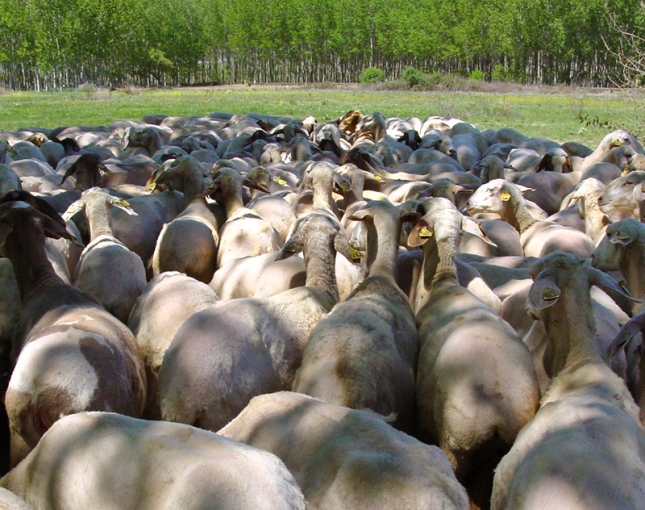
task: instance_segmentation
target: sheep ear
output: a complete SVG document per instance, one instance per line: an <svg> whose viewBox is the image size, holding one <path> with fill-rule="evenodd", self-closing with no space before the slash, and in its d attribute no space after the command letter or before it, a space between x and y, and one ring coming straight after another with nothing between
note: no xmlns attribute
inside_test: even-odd
<svg viewBox="0 0 645 510"><path fill-rule="evenodd" d="M521 191L522 195L523 195L527 193L535 191L535 189L533 188L522 186L523 185L516 184L516 187Z"/></svg>
<svg viewBox="0 0 645 510"><path fill-rule="evenodd" d="M67 170L64 175L59 185L61 185L65 182L67 178L75 174L77 165L77 164L76 160Z"/></svg>
<svg viewBox="0 0 645 510"><path fill-rule="evenodd" d="M359 209L347 219L354 221L364 221L367 219L372 218L372 215L368 209Z"/></svg>
<svg viewBox="0 0 645 510"><path fill-rule="evenodd" d="M83 209L83 203L81 200L77 200L69 205L65 211L62 216L64 221L69 221L72 217Z"/></svg>
<svg viewBox="0 0 645 510"><path fill-rule="evenodd" d="M244 185L250 188L258 190L266 193L270 193L267 187L260 183L257 183L251 179L245 178L243 182Z"/></svg>
<svg viewBox="0 0 645 510"><path fill-rule="evenodd" d="M599 287L615 300L622 298L626 298L631 301L640 303L641 301L635 298L613 278L604 272L592 267L588 267L589 275L589 280L591 284Z"/></svg>
<svg viewBox="0 0 645 510"><path fill-rule="evenodd" d="M124 199L115 197L117 199L113 201L113 206L125 212L129 215L132 216L138 216L137 212L133 209L130 207L130 203Z"/></svg>
<svg viewBox="0 0 645 510"><path fill-rule="evenodd" d="M633 237L630 236L619 230L610 238L611 243L614 244L619 244L625 246L626 246L633 242Z"/></svg>
<svg viewBox="0 0 645 510"><path fill-rule="evenodd" d="M631 343L631 350L638 346L635 343L642 344L643 340L642 330L645 326L645 313L640 313L628 321L620 330L608 348L607 357L607 362L610 363L623 350Z"/></svg>
<svg viewBox="0 0 645 510"><path fill-rule="evenodd" d="M411 247L416 247L425 244L428 238L432 237L433 233L432 227L422 218L420 221L416 223L408 237L408 245Z"/></svg>
<svg viewBox="0 0 645 510"><path fill-rule="evenodd" d="M462 215L462 230L478 237L482 240L487 244L498 249L498 245L490 239L482 229L480 224L471 218Z"/></svg>
<svg viewBox="0 0 645 510"><path fill-rule="evenodd" d="M337 172L334 172L333 177L335 186L339 187L343 192L347 192L351 190L351 184L350 180L346 177L342 175Z"/></svg>
<svg viewBox="0 0 645 510"><path fill-rule="evenodd" d="M541 310L549 307L555 304L558 300L561 294L561 291L555 281L555 276L554 271L550 268L548 268L539 273L530 289L528 297L528 302L532 309L537 310Z"/></svg>
<svg viewBox="0 0 645 510"><path fill-rule="evenodd" d="M356 256L357 255L355 251L353 252L351 247L346 237L344 236L342 231L339 231L336 235L334 241L334 246L337 252L341 254L348 260L353 263L356 263L356 260L361 258Z"/></svg>

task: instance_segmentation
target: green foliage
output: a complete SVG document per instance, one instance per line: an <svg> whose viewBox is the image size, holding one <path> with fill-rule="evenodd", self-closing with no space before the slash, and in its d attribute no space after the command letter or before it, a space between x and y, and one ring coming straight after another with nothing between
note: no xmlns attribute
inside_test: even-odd
<svg viewBox="0 0 645 510"><path fill-rule="evenodd" d="M423 86L426 82L424 74L419 70L413 67L409 66L404 69L402 77L408 84L409 87L412 88L419 86Z"/></svg>
<svg viewBox="0 0 645 510"><path fill-rule="evenodd" d="M361 85L367 85L380 83L385 81L385 73L381 69L374 67L369 67L364 69L360 76L360 81Z"/></svg>
<svg viewBox="0 0 645 510"><path fill-rule="evenodd" d="M392 76L412 61L416 66L404 70L400 78L412 88L436 87L419 68L481 81L483 76L465 69L481 69L494 80L552 84L584 84L607 85L624 72L607 48L623 48L619 35L608 23L611 15L624 30L642 36L645 23L645 8L635 0L615 0L609 10L606 0L449 0L283 0L269 3L258 0L84 0L1 0L0 11L0 85L9 88L74 88L88 80L102 87L144 86L214 82L235 83L246 79L257 83L286 81L306 83L363 81L363 73L372 67ZM380 83L376 75L367 77L370 83Z"/></svg>
<svg viewBox="0 0 645 510"><path fill-rule="evenodd" d="M498 63L493 69L491 73L491 79L494 81L499 81L504 82L509 80L509 75L507 70L504 65Z"/></svg>
<svg viewBox="0 0 645 510"><path fill-rule="evenodd" d="M474 80L483 81L485 76L483 71L478 69L474 69L470 74L470 78Z"/></svg>

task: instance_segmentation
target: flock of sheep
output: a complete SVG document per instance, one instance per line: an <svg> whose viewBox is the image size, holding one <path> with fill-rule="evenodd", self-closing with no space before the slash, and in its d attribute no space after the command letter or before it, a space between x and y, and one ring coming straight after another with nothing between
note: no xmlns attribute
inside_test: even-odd
<svg viewBox="0 0 645 510"><path fill-rule="evenodd" d="M399 119L352 111L335 121L221 113L200 117L148 116L137 122L122 121L105 128L71 127L0 132L0 356L7 442L0 449L0 509L418 509L645 509L645 363L640 363L644 311L645 151L625 130L609 133L596 148L525 136L510 128L482 131L455 118Z"/></svg>

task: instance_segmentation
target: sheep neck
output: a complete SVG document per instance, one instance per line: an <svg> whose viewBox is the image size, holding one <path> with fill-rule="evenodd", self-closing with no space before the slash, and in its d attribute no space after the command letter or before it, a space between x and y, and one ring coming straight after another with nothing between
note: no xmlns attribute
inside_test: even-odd
<svg viewBox="0 0 645 510"><path fill-rule="evenodd" d="M367 230L367 277L378 276L394 280L394 273L398 251L398 241L400 237L401 228L401 224L398 218L385 221L383 219L375 218L376 221L370 221L366 222Z"/></svg>
<svg viewBox="0 0 645 510"><path fill-rule="evenodd" d="M455 249L457 240L453 238L445 238L434 241L428 241L424 247L423 278L423 284L425 289L430 289L441 282L450 280L457 284L458 282L457 272L455 264Z"/></svg>
<svg viewBox="0 0 645 510"><path fill-rule="evenodd" d="M645 270L645 262L643 259L643 255L645 248L645 239L637 238L634 242L625 248L625 254L620 258L619 269L626 281L626 286L632 296L638 299L642 299L645 295L645 282L642 276Z"/></svg>
<svg viewBox="0 0 645 510"><path fill-rule="evenodd" d="M242 197L242 192L240 187L236 187L227 189L227 192L222 195L222 205L226 211L227 219L235 217L236 212L245 207Z"/></svg>
<svg viewBox="0 0 645 510"><path fill-rule="evenodd" d="M585 364L592 363L604 363L602 357L598 351L593 340L595 332L595 325L592 313L592 306L588 287L578 285L578 289L572 286L561 290L561 295L557 303L542 311L542 318L549 340L545 357L545 369L552 378L561 373L570 372ZM576 280L576 284L580 284L580 280Z"/></svg>
<svg viewBox="0 0 645 510"><path fill-rule="evenodd" d="M195 172L191 172L183 177L182 181L183 203L183 207L184 209L197 197L203 196L205 188L202 175Z"/></svg>
<svg viewBox="0 0 645 510"><path fill-rule="evenodd" d="M14 232L8 236L4 246L7 257L12 264L22 303L26 303L31 295L39 295L46 287L56 284L65 284L56 273L47 257L44 245L44 236L31 220L21 223Z"/></svg>
<svg viewBox="0 0 645 510"><path fill-rule="evenodd" d="M335 302L339 300L338 288L335 273L335 257L336 253L332 239L325 243L316 242L312 235L304 251L304 256L306 271L306 286L323 292L332 297Z"/></svg>
<svg viewBox="0 0 645 510"><path fill-rule="evenodd" d="M99 203L86 204L85 209L89 226L91 240L94 240L103 235L114 237L112 228L110 224L111 208L106 202L102 201Z"/></svg>
<svg viewBox="0 0 645 510"><path fill-rule="evenodd" d="M532 217L520 192L514 189L508 202L505 210L501 217L514 227L521 234L537 222L537 220Z"/></svg>
<svg viewBox="0 0 645 510"><path fill-rule="evenodd" d="M332 196L332 189L333 179L316 181L313 187L313 208L316 210L333 211L332 205L333 203Z"/></svg>

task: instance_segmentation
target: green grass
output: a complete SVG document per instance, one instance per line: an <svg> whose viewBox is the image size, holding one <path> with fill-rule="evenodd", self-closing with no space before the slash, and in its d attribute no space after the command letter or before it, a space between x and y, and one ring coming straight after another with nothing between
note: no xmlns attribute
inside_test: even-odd
<svg viewBox="0 0 645 510"><path fill-rule="evenodd" d="M54 128L59 126L82 125L99 126L126 119L138 120L147 114L188 115L205 115L217 111L243 114L252 112L301 118L311 114L320 122L335 119L352 109L357 109L366 114L378 111L389 117L403 117L416 116L422 119L432 115L442 115L456 117L476 125L479 129L511 127L529 136L543 136L559 142L576 141L595 147L604 135L617 128L625 128L643 140L645 133L645 118L636 112L644 111L645 98L622 91L560 91L535 92L517 87L517 91L501 93L465 92L437 92L372 90L355 87L334 87L328 85L324 88L294 86L220 87L161 90L126 89L112 92L91 87L61 92L0 92L0 130L12 131L24 127Z"/></svg>

